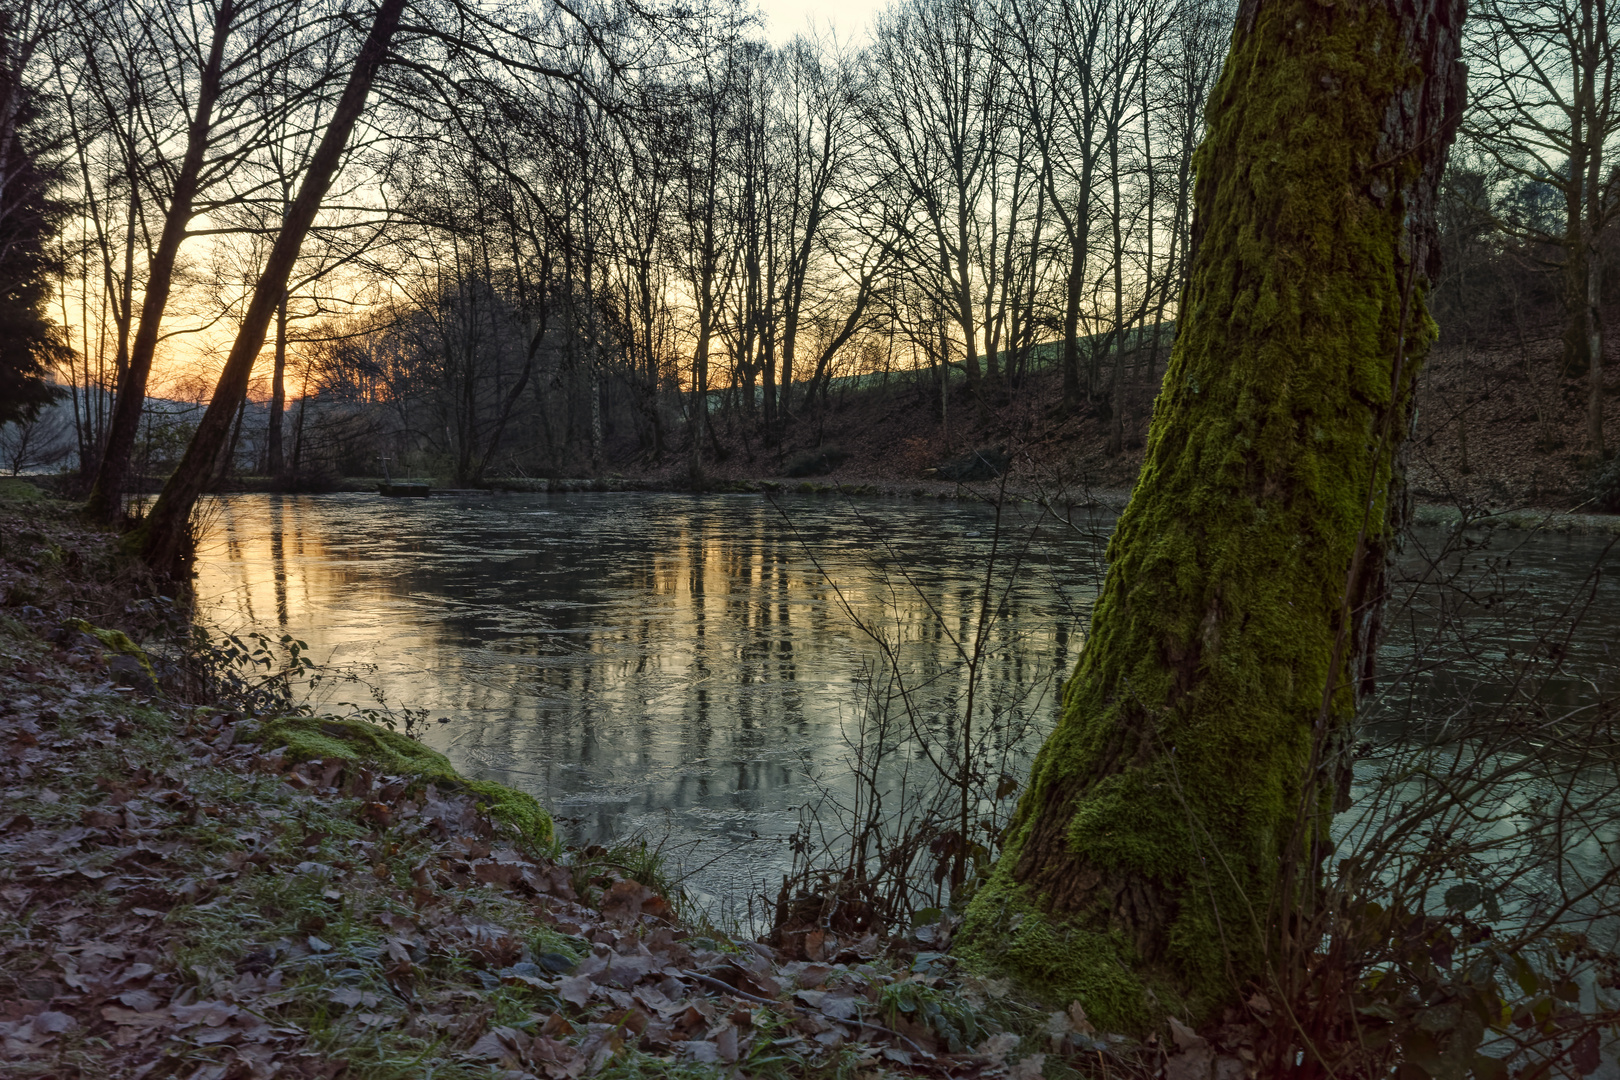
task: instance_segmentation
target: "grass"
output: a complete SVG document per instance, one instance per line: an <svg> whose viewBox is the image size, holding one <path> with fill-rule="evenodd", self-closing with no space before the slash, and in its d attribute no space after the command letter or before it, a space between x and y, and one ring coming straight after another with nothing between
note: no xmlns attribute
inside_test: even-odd
<svg viewBox="0 0 1620 1080"><path fill-rule="evenodd" d="M27 480L17 477L0 477L0 501L12 503L38 503L49 497L35 485Z"/></svg>

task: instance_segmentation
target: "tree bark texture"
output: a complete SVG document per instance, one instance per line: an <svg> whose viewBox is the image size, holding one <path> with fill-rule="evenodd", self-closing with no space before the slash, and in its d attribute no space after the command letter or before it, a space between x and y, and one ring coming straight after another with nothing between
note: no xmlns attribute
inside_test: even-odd
<svg viewBox="0 0 1620 1080"><path fill-rule="evenodd" d="M1058 724L1039 754L998 864L974 896L957 950L970 964L1008 974L1056 1000L1079 1000L1096 1022L1116 1030L1141 1030L1166 1011L1208 1016L1260 971L1288 859L1307 882L1322 852L1345 760L1340 754L1373 649L1386 562L1405 500L1398 453L1411 424L1413 380L1436 331L1423 302L1437 269L1436 188L1463 104L1464 72L1458 57L1465 0L1244 0L1196 163L1194 255L1175 345L1152 421L1144 470L1109 547L1110 566Z"/></svg>
<svg viewBox="0 0 1620 1080"><path fill-rule="evenodd" d="M173 575L180 571L189 550L188 523L197 499L210 481L214 465L229 434L271 320L283 298L304 239L312 225L341 162L350 134L361 116L375 76L383 62L405 6L405 0L381 0L371 28L356 57L350 76L261 273L211 400L179 466L169 478L150 514L131 538L133 546L157 571Z"/></svg>
<svg viewBox="0 0 1620 1080"><path fill-rule="evenodd" d="M1588 402L1586 433L1587 451L1598 462L1606 456L1604 433L1604 352L1602 310L1602 256L1594 251L1588 256L1585 304L1586 311Z"/></svg>

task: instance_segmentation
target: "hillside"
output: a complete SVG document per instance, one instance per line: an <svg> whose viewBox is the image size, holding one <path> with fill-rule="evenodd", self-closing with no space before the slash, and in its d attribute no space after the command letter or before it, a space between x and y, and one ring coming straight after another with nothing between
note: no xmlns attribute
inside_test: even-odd
<svg viewBox="0 0 1620 1080"><path fill-rule="evenodd" d="M1114 456L1105 452L1110 423L1105 408L1062 409L1060 375L1051 369L1036 372L1019 385L976 396L963 382L953 383L942 421L937 381L896 374L885 387L832 388L824 408L803 409L780 447L762 446L756 425L717 416L715 441L704 457L704 482L714 484L795 475L817 477L821 483L933 484L950 477L949 465L977 450L1005 449L1010 458L1009 476L1018 486L1048 491L1129 488L1140 467L1151 404L1150 389L1139 374L1126 398L1125 451ZM1564 379L1558 372L1559 341L1549 334L1527 344L1505 343L1492 348L1437 347L1421 377L1417 430L1409 445L1410 480L1416 497L1434 503L1472 502L1496 508L1530 506L1565 510L1585 501L1593 467L1584 445L1586 386L1584 378ZM616 471L679 486L689 481L687 455L675 453L660 463L624 463ZM1606 430L1610 444L1620 443L1620 380L1608 365Z"/></svg>

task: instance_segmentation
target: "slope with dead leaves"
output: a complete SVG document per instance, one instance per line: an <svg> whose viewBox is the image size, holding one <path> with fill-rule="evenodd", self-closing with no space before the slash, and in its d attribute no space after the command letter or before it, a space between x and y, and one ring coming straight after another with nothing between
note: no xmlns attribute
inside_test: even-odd
<svg viewBox="0 0 1620 1080"><path fill-rule="evenodd" d="M275 1077L609 1077L874 1077L886 1073L967 1077L1116 1074L1156 1065L1159 1056L1094 1032L1081 1012L1048 1012L1008 999L1006 987L953 977L946 955L950 918L884 950L876 938L820 942L815 956L789 960L765 945L683 924L664 898L593 851L566 851L496 818L466 785L391 774L351 758L301 759L256 740L264 719L139 683L74 617L148 643L177 631L171 605L151 595L151 583L114 555L110 536L81 529L65 506L0 506L0 1071L9 1076L238 1080Z"/></svg>

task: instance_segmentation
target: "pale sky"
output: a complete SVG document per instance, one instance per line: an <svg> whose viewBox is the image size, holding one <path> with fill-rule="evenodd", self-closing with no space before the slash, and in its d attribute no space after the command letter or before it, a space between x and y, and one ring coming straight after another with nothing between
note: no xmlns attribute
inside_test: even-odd
<svg viewBox="0 0 1620 1080"><path fill-rule="evenodd" d="M786 43L794 34L808 30L813 21L816 28L823 29L830 23L834 27L841 42L856 42L865 38L875 14L882 5L878 0L756 0L765 18L765 35L775 45Z"/></svg>

